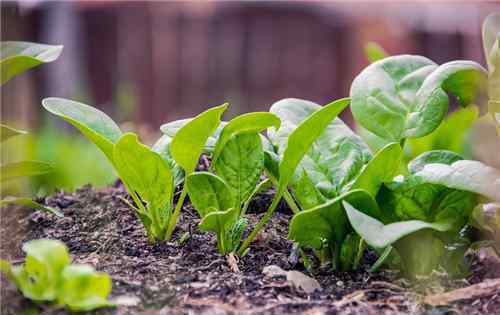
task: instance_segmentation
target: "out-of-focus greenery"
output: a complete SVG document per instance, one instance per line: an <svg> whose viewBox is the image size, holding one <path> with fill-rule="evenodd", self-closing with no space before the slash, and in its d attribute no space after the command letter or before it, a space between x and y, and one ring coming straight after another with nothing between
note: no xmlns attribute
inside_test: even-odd
<svg viewBox="0 0 500 315"><path fill-rule="evenodd" d="M101 187L112 183L115 178L114 174L108 170L112 169L110 164L98 149L84 138L75 133L67 132L52 126L46 125L36 132L10 141L4 145L2 155L3 160L31 159L49 162L53 167L53 172L11 183L11 190L26 190L26 185L33 193L44 194L50 193L57 189L70 191L89 183L97 187Z"/></svg>

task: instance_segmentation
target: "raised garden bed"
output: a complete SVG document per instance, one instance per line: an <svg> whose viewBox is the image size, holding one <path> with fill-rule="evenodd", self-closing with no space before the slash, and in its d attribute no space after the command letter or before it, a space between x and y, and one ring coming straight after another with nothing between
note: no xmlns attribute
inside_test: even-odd
<svg viewBox="0 0 500 315"><path fill-rule="evenodd" d="M369 253L364 257L362 270L356 272L332 272L329 265L318 268L312 275L322 287L309 295L294 286L282 276L272 277L263 274L263 267L276 265L285 270L296 270L308 274L303 265L295 258L290 256L293 243L287 239L288 222L292 215L284 202L274 215L269 228L258 237L248 255L236 262L238 273L226 258L217 253L214 234L200 232L196 225L199 221L196 211L187 203L172 242L149 245L144 230L131 209L119 197L127 197L122 186L98 190L85 186L73 193L58 193L40 201L63 211L65 218L59 218L44 212L12 212L2 220L2 252L14 261L22 262L21 244L29 240L43 238L59 239L68 245L74 262L93 264L97 270L109 273L113 280L112 299L118 299L120 305L115 309L101 309L90 314L333 314L496 314L500 306L500 283L497 278L496 285L487 282L500 276L500 267L491 256L467 255L471 262L471 275L465 279L451 280L439 277L413 285L389 270L370 273L365 269L374 259ZM19 314L34 307L41 314L69 314L64 309L42 305L36 307L2 279L2 314ZM432 306L422 303L425 296L459 288L466 288L479 283L490 285L483 293L471 289L469 299L455 301L446 306ZM273 191L268 191L259 195L251 204L248 217L253 224L270 203ZM178 240L186 231L190 237L181 245Z"/></svg>

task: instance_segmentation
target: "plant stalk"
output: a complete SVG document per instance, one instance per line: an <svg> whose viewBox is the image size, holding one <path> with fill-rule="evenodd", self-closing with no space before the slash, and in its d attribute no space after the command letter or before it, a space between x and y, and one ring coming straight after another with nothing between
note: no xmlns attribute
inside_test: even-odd
<svg viewBox="0 0 500 315"><path fill-rule="evenodd" d="M245 240L236 253L240 256L244 255L243 254L249 246L255 237L262 228L271 218L273 213L280 201L283 194L282 192L278 192L275 196L272 203L268 209L265 214L258 223L250 234Z"/></svg>
<svg viewBox="0 0 500 315"><path fill-rule="evenodd" d="M176 225L177 225L178 218L180 214L184 201L187 195L187 190L185 185L184 184L182 191L175 208L171 218L170 217L169 223L166 234L165 240L169 241L171 238Z"/></svg>
<svg viewBox="0 0 500 315"><path fill-rule="evenodd" d="M293 213L296 214L300 212L301 211L297 204L296 203L293 197L288 190L285 190L283 196L287 203L290 207Z"/></svg>

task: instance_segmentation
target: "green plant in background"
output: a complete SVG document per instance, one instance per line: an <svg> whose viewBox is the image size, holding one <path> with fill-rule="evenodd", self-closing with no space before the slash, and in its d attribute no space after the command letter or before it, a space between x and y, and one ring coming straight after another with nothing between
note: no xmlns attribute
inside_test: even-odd
<svg viewBox="0 0 500 315"><path fill-rule="evenodd" d="M252 197L270 184L270 180L265 180L259 183L264 166L264 151L261 138L260 131L271 127L278 129L280 125L280 119L271 113L249 113L234 118L223 127L214 148L212 156L212 167L216 174L208 172L194 172L186 178L186 185L190 199L202 219L199 226L203 230L215 232L217 237L219 252L223 254L235 251L239 245L241 237L248 222L244 216Z"/></svg>
<svg viewBox="0 0 500 315"><path fill-rule="evenodd" d="M57 46L47 45L25 42L0 42L0 50L1 54L0 61L0 84L2 86L15 76L25 71L38 65L56 60L62 51L63 46ZM0 182L3 184L8 181L24 177L40 175L48 173L52 171L52 166L44 162L38 161L20 161L0 165ZM60 215L56 210L39 204L27 198L8 197L1 200L0 205L12 204L16 204L47 211ZM28 133L2 124L0 124L0 142L3 142L17 135L22 135Z"/></svg>
<svg viewBox="0 0 500 315"><path fill-rule="evenodd" d="M0 269L10 281L14 283L25 297L36 302L51 302L68 307L71 311L87 311L103 307L110 307L115 305L106 299L111 291L112 285L110 277L106 273L96 272L92 266L72 264L67 247L61 242L56 240L40 239L25 243L22 248L26 255L25 264L12 266L8 261L0 260Z"/></svg>
<svg viewBox="0 0 500 315"><path fill-rule="evenodd" d="M193 172L205 144L208 138L220 124L220 118L227 105L212 108L201 114L181 127L174 138L170 140L164 136L154 145L152 149L140 143L136 135L131 133L123 134L115 122L104 113L90 106L76 102L59 98L45 98L42 103L45 109L62 118L77 128L103 152L115 169L136 205L128 204L134 209L145 228L151 242L170 239L176 224L187 191L184 187L175 209L173 209L173 194L176 184L182 182L182 174L178 168L182 168L185 174L189 174Z"/></svg>

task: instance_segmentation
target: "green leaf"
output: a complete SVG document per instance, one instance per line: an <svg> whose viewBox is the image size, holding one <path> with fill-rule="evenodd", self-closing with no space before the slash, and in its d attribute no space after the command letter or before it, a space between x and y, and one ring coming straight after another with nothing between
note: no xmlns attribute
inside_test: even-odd
<svg viewBox="0 0 500 315"><path fill-rule="evenodd" d="M172 139L169 135L164 135L159 138L157 142L152 146L152 150L160 155L167 163L172 171L173 176L174 180L174 186L176 187L181 184L184 180L184 172L180 166L176 163L172 156L170 151L170 147Z"/></svg>
<svg viewBox="0 0 500 315"><path fill-rule="evenodd" d="M403 156L403 151L398 143L392 143L387 145L375 154L375 156L364 166L359 175L358 175L349 189L362 189L366 191L374 197L377 195L378 191L383 183L391 181L397 175L399 166Z"/></svg>
<svg viewBox="0 0 500 315"><path fill-rule="evenodd" d="M403 55L389 57L371 64L356 77L351 85L352 111L356 121L369 131L385 139L396 142L406 138L415 138L424 136L436 129L443 119L448 109L448 93L454 95L462 106L468 105L481 95L486 81L486 72L479 64L469 61L453 61L439 66L430 60L420 56Z"/></svg>
<svg viewBox="0 0 500 315"><path fill-rule="evenodd" d="M370 209L352 205L347 201L343 201L343 205L347 214L349 221L354 229L368 244L376 249L382 249L394 243L403 237L423 229L431 229L442 232L450 230L453 226L448 222L440 222L432 223L416 220L407 221L392 223L387 225L360 211L370 211Z"/></svg>
<svg viewBox="0 0 500 315"><path fill-rule="evenodd" d="M217 174L223 179L234 192L236 199L235 207L239 209L243 203L247 200L259 181L264 165L264 153L259 135L255 133L243 133L232 137L221 150L219 157L215 162L214 166Z"/></svg>
<svg viewBox="0 0 500 315"><path fill-rule="evenodd" d="M342 187L354 178L362 167L371 157L368 147L339 119L333 119L349 104L349 99L341 99L323 107L311 102L297 99L285 99L274 104L269 110L281 118L282 126L278 131L268 130L269 137L278 148L278 152L282 156L280 164L280 180L286 186L291 179L292 185L300 181L300 177L304 169L316 187L325 197L332 198L338 195Z"/></svg>
<svg viewBox="0 0 500 315"><path fill-rule="evenodd" d="M144 145L140 143L136 135L132 133L125 133L116 144L114 150L114 159L117 172L130 189L138 193L144 201L146 201L149 214L157 238L163 239L167 223L171 210L171 205L173 194L173 178L169 167L167 163L160 155Z"/></svg>
<svg viewBox="0 0 500 315"><path fill-rule="evenodd" d="M368 42L364 47L365 56L366 56L368 60L372 63L385 58L389 56L388 54L378 43L374 42Z"/></svg>
<svg viewBox="0 0 500 315"><path fill-rule="evenodd" d="M290 223L288 238L299 243L301 246L310 246L316 249L321 249L324 241L330 244L340 243L346 235L348 231L348 222L341 201L346 200L367 211L376 214L379 212L378 207L374 199L366 191L360 190L352 190L342 195L314 208L300 212L293 217Z"/></svg>
<svg viewBox="0 0 500 315"><path fill-rule="evenodd" d="M227 123L224 127L217 142L213 153L212 160L215 163L219 157L223 149L230 140L234 137L241 134L255 134L273 126L277 131L280 127L281 121L276 115L266 112L252 112L254 113L249 113L238 116Z"/></svg>
<svg viewBox="0 0 500 315"><path fill-rule="evenodd" d="M0 170L1 182L16 178L29 176L33 176L45 174L53 171L53 167L49 164L44 162L36 161L22 161L20 162L15 162L6 164L0 166Z"/></svg>
<svg viewBox="0 0 500 315"><path fill-rule="evenodd" d="M407 142L411 152L411 157L415 157L427 151L436 150L447 150L462 154L466 152L466 140L471 128L478 117L479 113L477 106L470 106L456 111L455 111L445 118L441 125L431 133L423 137L419 138L408 139L409 141Z"/></svg>
<svg viewBox="0 0 500 315"><path fill-rule="evenodd" d="M27 132L22 130L15 129L6 125L2 124L0 124L0 142L2 142L8 139L17 135L27 134Z"/></svg>
<svg viewBox="0 0 500 315"><path fill-rule="evenodd" d="M217 234L221 234L225 233L225 231L230 229L233 224L235 223L238 218L238 212L236 208L231 208L227 210L223 211L218 210L213 208L207 210L207 214L203 217L199 225L200 229L204 231L211 231Z"/></svg>
<svg viewBox="0 0 500 315"><path fill-rule="evenodd" d="M11 277L13 277L17 286L24 296L35 301L52 301L56 299L58 291L58 287L62 270L70 263L70 257L67 248L62 242L56 240L40 239L38 240L30 241L24 244L22 249L26 254L25 265L15 266L11 267Z"/></svg>
<svg viewBox="0 0 500 315"><path fill-rule="evenodd" d="M111 307L115 305L107 300L107 296L111 293L112 285L109 275L95 271L94 268L88 265L71 265L64 268L61 279L61 286L59 292L58 303L67 305L70 310L75 311L88 311L103 307Z"/></svg>
<svg viewBox="0 0 500 315"><path fill-rule="evenodd" d="M479 194L496 201L500 201L500 171L494 168L488 166L478 161L466 160L459 160L450 165L435 163L425 165L423 169L413 175L426 183L438 184L450 188L467 191Z"/></svg>
<svg viewBox="0 0 500 315"><path fill-rule="evenodd" d="M61 45L56 46L26 42L6 41L4 42L0 42L1 59L0 64L1 73L0 78L0 85L2 85L17 75L29 69L44 63L55 61L62 52L63 46Z"/></svg>
<svg viewBox="0 0 500 315"><path fill-rule="evenodd" d="M463 160L463 158L458 154L454 152L446 150L432 150L434 151L429 151L422 154L417 157L408 163L408 168L411 174L417 173L423 169L427 164L438 163L445 164L449 165L459 160Z"/></svg>
<svg viewBox="0 0 500 315"><path fill-rule="evenodd" d="M299 178L297 182L292 185L293 193L294 197L300 205L302 209L310 209L324 203L327 200L316 187L309 177L306 171L304 169L303 172Z"/></svg>
<svg viewBox="0 0 500 315"><path fill-rule="evenodd" d="M183 119L170 122L162 125L160 129L166 135L172 138L176 135L177 131L189 122L193 120L193 118L186 118L188 119ZM220 135L227 122L221 121L220 125L216 129L213 134L210 135L207 140L203 151L209 152L213 152L214 149Z"/></svg>
<svg viewBox="0 0 500 315"><path fill-rule="evenodd" d="M232 192L226 183L222 179L215 175L208 172L196 172L191 174L187 177L186 184L190 199L193 205L198 212L201 218L203 218L214 209L217 210L224 211L234 207L235 203L234 197Z"/></svg>
<svg viewBox="0 0 500 315"><path fill-rule="evenodd" d="M93 107L77 102L60 98L47 98L42 101L42 104L47 111L64 119L78 129L103 152L113 165L113 149L114 145L120 138L122 134L121 130L111 118L104 113Z"/></svg>
<svg viewBox="0 0 500 315"><path fill-rule="evenodd" d="M34 201L30 198L20 197L13 197L9 196L0 200L0 207L13 204L22 206L33 209L45 211L53 214L59 217L64 217L64 215L59 211L51 207L43 205Z"/></svg>
<svg viewBox="0 0 500 315"><path fill-rule="evenodd" d="M228 106L228 103L212 108L202 113L191 120L178 130L172 141L170 148L171 153L174 159L184 170L187 175L193 172L198 162L200 156L210 135L212 135L221 122L221 116Z"/></svg>

